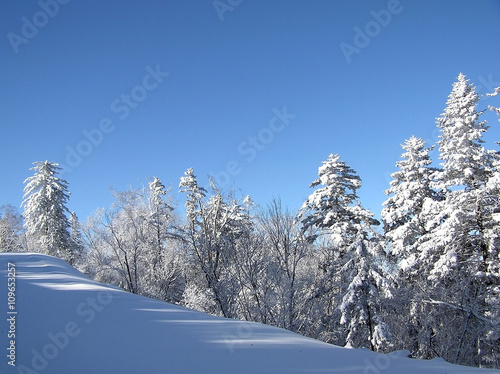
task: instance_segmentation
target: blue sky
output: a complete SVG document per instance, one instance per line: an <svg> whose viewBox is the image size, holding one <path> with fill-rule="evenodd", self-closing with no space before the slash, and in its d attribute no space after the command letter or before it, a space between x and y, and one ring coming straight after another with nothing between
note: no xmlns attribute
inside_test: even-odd
<svg viewBox="0 0 500 374"><path fill-rule="evenodd" d="M148 178L159 177L182 205L184 197L177 194L179 179L187 168L193 167L202 185L207 185L207 174L212 173L226 189L235 188L264 206L277 196L292 210L297 209L312 191L308 186L317 177L317 169L330 153L338 153L361 177L364 185L359 192L363 205L379 215L390 175L402 152L400 144L413 134L433 143L437 140L435 118L442 113L454 79L463 71L483 95L500 85L498 36L500 32L500 1L470 1L456 0L324 1L223 0L219 1L93 1L3 1L0 16L1 94L0 129L0 204L21 205L24 179L32 175L29 169L34 161L50 160L67 166L63 176L70 184L71 198L69 206L83 220L98 207L108 207L113 200L108 187L121 190L146 184ZM490 140L500 140L500 125L490 113ZM493 97L481 105L498 104Z"/></svg>

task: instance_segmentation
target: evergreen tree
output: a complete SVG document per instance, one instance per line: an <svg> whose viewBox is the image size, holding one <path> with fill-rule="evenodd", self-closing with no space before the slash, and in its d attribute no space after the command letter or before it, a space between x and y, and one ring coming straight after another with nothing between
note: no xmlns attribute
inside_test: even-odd
<svg viewBox="0 0 500 374"><path fill-rule="evenodd" d="M438 196L431 187L433 173L435 169L430 167L432 161L429 155L433 148L425 148L425 142L420 138L413 136L406 140L402 147L405 152L401 156L402 160L395 163L399 170L390 175L393 179L390 183L390 188L384 192L389 196L384 203L381 215L384 225L384 232L390 244L390 251L400 262L405 261L404 267L411 266L408 261L419 250L414 246L417 241L426 231L426 223L422 211L426 199L437 200Z"/></svg>
<svg viewBox="0 0 500 374"><path fill-rule="evenodd" d="M429 346L430 329L428 323L429 317L429 306L419 301L422 288L426 281L428 276L418 259L420 253L419 240L428 234L427 219L424 208L433 203L440 200L441 196L431 188L433 175L437 170L430 166L432 162L429 155L433 147L426 148L423 139L412 136L402 146L404 152L396 165L400 169L391 175L393 179L390 183L390 188L384 192L390 197L383 203L382 216L384 224L385 237L389 245L389 250L396 264L396 273L398 286L396 298L399 302L395 305L394 315L391 319L393 331L403 348L409 348L413 357L431 358L436 355Z"/></svg>
<svg viewBox="0 0 500 374"><path fill-rule="evenodd" d="M58 174L61 169L57 163L46 162L35 162L34 167L29 170L35 170L35 174L25 180L24 199L22 206L24 206L24 217L27 234L33 242L31 250L55 256L60 257L71 263L74 259L70 236L70 224L67 215L69 212L66 206L69 199L68 182L57 177Z"/></svg>
<svg viewBox="0 0 500 374"><path fill-rule="evenodd" d="M481 97L476 93L475 88L463 74L459 75L448 98L444 112L437 120L438 128L442 131L438 143L442 169L438 176L436 187L443 190L447 188L462 186L469 190L480 188L484 183L491 171L491 161L489 153L484 149L482 137L488 128L486 121L480 121L480 117L485 111L477 111L476 107Z"/></svg>
<svg viewBox="0 0 500 374"><path fill-rule="evenodd" d="M324 311L329 309L328 304L332 309L330 316L324 316L325 327L333 338L325 339L337 344L369 348L379 350L389 337L386 325L382 321L383 298L391 295L388 275L383 264L385 255L380 244L380 238L371 227L378 224L372 213L362 207L356 192L361 186L361 179L352 168L340 160L340 156L331 154L318 170L318 179L312 183L311 187L323 186L311 194L304 203L298 216L302 223L304 231L314 229L311 240L325 236L327 245L327 255L321 264L324 274L318 283L312 299L322 298L326 303Z"/></svg>
<svg viewBox="0 0 500 374"><path fill-rule="evenodd" d="M488 237L488 229L492 224L492 201L487 185L494 172L494 153L484 148L482 137L488 128L485 121L480 120L483 111L476 111L479 96L464 75L460 74L454 84L443 114L436 121L442 133L438 142L442 169L435 173L434 187L445 197L439 201L430 201L423 207L428 233L418 240L419 251L418 264L420 271L427 276L427 283L424 288L427 294L423 296L423 302L431 305L437 317L432 323L435 337L430 349L451 362L483 365L485 352L494 346L483 339L492 324L486 323L488 311L487 299L494 279L490 265L496 252L494 241Z"/></svg>

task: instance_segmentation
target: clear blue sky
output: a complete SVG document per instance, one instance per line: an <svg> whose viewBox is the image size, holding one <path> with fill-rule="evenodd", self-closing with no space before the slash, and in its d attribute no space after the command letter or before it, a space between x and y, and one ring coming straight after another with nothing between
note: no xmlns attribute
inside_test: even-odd
<svg viewBox="0 0 500 374"><path fill-rule="evenodd" d="M156 176L172 189L181 206L184 198L177 194L179 179L187 168L193 167L202 185L207 183L207 174L233 175L225 188L236 187L262 205L269 203L273 196L280 196L289 209L297 209L312 191L308 186L316 178L317 169L330 153L336 153L362 176L363 186L359 193L363 205L379 215L391 172L401 153L400 144L413 134L433 143L437 138L435 119L443 110L453 81L463 71L483 95L500 84L498 37L500 33L500 0L305 1L240 0L202 1L67 1L43 0L39 1L3 1L0 14L1 95L0 128L0 204L21 205L24 179L32 175L29 169L34 161L50 160L68 166L63 176L70 184L71 198L69 206L83 220L98 207L107 207L113 202L108 187L120 190L147 183L147 179ZM490 113L490 139L500 140L500 125Z"/></svg>

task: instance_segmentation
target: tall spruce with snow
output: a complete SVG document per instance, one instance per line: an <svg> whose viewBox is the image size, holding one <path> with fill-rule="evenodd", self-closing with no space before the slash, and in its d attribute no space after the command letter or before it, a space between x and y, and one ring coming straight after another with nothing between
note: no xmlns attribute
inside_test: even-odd
<svg viewBox="0 0 500 374"><path fill-rule="evenodd" d="M434 218L433 235L438 235L440 244L435 263L431 271L431 276L437 280L457 270L463 270L470 275L486 271L491 251L484 235L488 212L488 205L486 184L493 173L494 153L484 148L482 137L488 128L485 121L480 121L480 116L485 111L477 111L476 106L480 98L464 75L460 74L454 84L444 112L436 121L441 130L440 141L438 142L442 169L436 173L435 188L443 192L445 198L437 204L437 214Z"/></svg>
<svg viewBox="0 0 500 374"><path fill-rule="evenodd" d="M304 232L312 230L311 241L321 236L327 243L327 254L323 260L323 275L317 285L312 299L323 298L325 303L325 310L333 308L331 315L325 319L325 327L332 336L342 336L342 338L325 339L337 344L342 344L355 347L365 347L374 350L379 350L386 346L389 337L386 325L383 321L382 300L391 296L390 287L384 264L385 256L380 243L381 239L371 227L379 223L373 218L373 214L361 206L356 192L361 186L361 179L352 168L340 160L340 156L331 154L318 170L318 179L312 183L311 187L322 186L311 194L304 203L298 216L302 223Z"/></svg>
<svg viewBox="0 0 500 374"><path fill-rule="evenodd" d="M436 169L430 166L432 162L429 154L434 147L426 148L423 139L412 136L402 145L404 152L400 161L396 162L396 167L400 169L390 175L393 179L390 183L390 188L384 192L389 197L383 204L381 215L384 225L385 236L390 245L390 252L395 256L397 261L404 270L411 268L415 261L415 256L418 250L415 245L420 237L426 233L426 223L422 211L425 202L429 199L433 201L439 199L438 194L431 188L432 176Z"/></svg>
<svg viewBox="0 0 500 374"><path fill-rule="evenodd" d="M24 189L24 200L22 204L24 211L23 215L27 234L32 241L30 250L55 256L62 258L71 263L73 262L74 258L73 248L70 236L70 224L67 215L69 212L66 206L69 199L68 182L57 177L58 174L61 169L58 164L47 161L43 162L34 162L34 167L29 170L35 170L35 174L24 181L26 185Z"/></svg>
<svg viewBox="0 0 500 374"><path fill-rule="evenodd" d="M483 112L476 109L480 97L464 75L460 74L454 84L443 114L436 120L441 132L439 146L441 169L435 175L434 187L445 197L440 201L430 202L423 207L429 233L419 239L419 267L427 277L426 294L423 302L431 304L438 317L446 314L447 318L439 317L433 322L436 331L434 342L439 345L430 347L442 357L452 362L476 365L484 365L489 354L498 349L495 341L488 341L485 336L493 336L491 328L497 324L488 320L489 310L486 302L494 278L491 272L491 262L497 262L495 244L497 239L489 237L488 230L492 223L492 198L487 185L494 172L494 153L484 148L482 137L489 127L480 118Z"/></svg>
<svg viewBox="0 0 500 374"><path fill-rule="evenodd" d="M390 175L393 179L390 183L390 188L385 191L389 198L384 202L381 215L384 223L384 230L389 250L396 264L397 288L397 303L395 312L391 319L393 331L402 346L410 350L412 356L429 359L435 356L429 344L431 334L428 320L430 319L428 306L418 301L422 286L427 280L428 272L418 259L420 253L419 240L428 234L427 218L424 212L424 207L441 199L441 195L431 188L436 169L430 166L432 162L429 154L434 147L426 148L425 143L422 139L412 136L402 146L404 152L396 165L399 170Z"/></svg>
<svg viewBox="0 0 500 374"><path fill-rule="evenodd" d="M477 111L476 107L480 99L473 86L462 72L457 79L448 98L447 105L441 117L437 118L437 126L441 131L440 140L438 141L442 170L438 175L438 182L435 186L442 189L457 187L463 187L469 189L481 188L491 171L490 156L483 146L483 135L488 129L486 121L480 121L480 117L485 111Z"/></svg>

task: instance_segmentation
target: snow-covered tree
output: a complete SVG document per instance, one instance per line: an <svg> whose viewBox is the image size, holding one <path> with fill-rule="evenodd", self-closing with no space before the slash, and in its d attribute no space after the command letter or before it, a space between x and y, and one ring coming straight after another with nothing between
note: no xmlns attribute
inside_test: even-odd
<svg viewBox="0 0 500 374"><path fill-rule="evenodd" d="M84 259L84 242L81 231L81 226L78 218L75 212L71 212L69 220L70 224L70 230L71 228L70 236L72 248L72 251L74 255L74 262L76 263L83 259Z"/></svg>
<svg viewBox="0 0 500 374"><path fill-rule="evenodd" d="M198 181L191 168L186 171L179 184L180 192L186 193L186 213L187 223L184 230L189 252L193 254L194 261L199 267L205 279L205 287L198 287L210 289L221 314L226 317L233 317L235 313L234 297L235 293L233 280L231 276L231 262L234 256L237 241L245 231L247 222L243 206L231 197L225 198L220 190L211 182L211 186L214 194L206 198L206 190L198 185Z"/></svg>
<svg viewBox="0 0 500 374"><path fill-rule="evenodd" d="M89 260L94 267L88 270L93 274L93 277L101 281L115 284L131 292L171 302L177 302L181 300L184 287L183 270L184 262L180 247L175 236L170 234L175 228L175 216L171 214L172 208L161 198L165 195L161 193L155 195L164 202L155 199L151 189L131 189L124 191L112 191L115 201L110 209L102 210L85 224L83 230L85 239L90 250ZM162 185L159 181L155 185ZM161 213L164 206L165 212Z"/></svg>
<svg viewBox="0 0 500 374"><path fill-rule="evenodd" d="M149 184L148 206L150 214L150 221L152 232L153 230L152 244L156 249L158 255L157 260L161 262L161 253L165 242L169 235L169 227L168 223L171 217L173 209L164 199L164 197L168 192L165 187L159 179L156 176ZM153 267L156 267L157 263L153 263Z"/></svg>
<svg viewBox="0 0 500 374"><path fill-rule="evenodd" d="M412 136L402 145L404 152L396 165L399 169L390 176L394 179L390 182L390 188L384 192L389 196L384 203L381 215L384 223L384 232L389 245L389 250L396 265L396 273L398 286L396 298L399 302L395 304L394 314L391 318L391 326L401 347L409 350L414 357L428 358L436 356L429 346L429 331L428 322L430 318L428 305L421 303L419 296L428 275L422 267L419 258L420 251L419 240L428 233L427 222L427 217L424 213L424 207L440 200L441 196L431 187L436 169L430 166L432 162L429 155L433 147L426 148L425 143L422 139Z"/></svg>
<svg viewBox="0 0 500 374"><path fill-rule="evenodd" d="M422 215L422 209L426 199L438 199L437 195L431 187L433 173L435 169L430 167L432 161L429 154L434 147L426 148L423 139L412 136L402 146L404 152L400 161L395 163L399 170L391 174L392 180L389 188L385 192L388 197L384 203L381 215L384 225L384 230L386 237L390 243L390 251L400 261L408 261L410 256L416 251L415 244L420 236L426 232L425 219Z"/></svg>
<svg viewBox="0 0 500 374"><path fill-rule="evenodd" d="M482 137L488 128L486 121L481 121L480 117L485 111L477 111L476 107L480 98L474 87L462 72L457 79L448 98L444 112L437 120L437 125L441 132L440 139L438 143L442 169L437 178L436 187L442 190L461 186L470 190L481 187L484 183L491 171L491 163L490 154L483 146L484 141Z"/></svg>
<svg viewBox="0 0 500 374"><path fill-rule="evenodd" d="M323 316L327 325L326 340L338 344L375 349L381 349L383 343L388 339L387 327L381 319L383 299L391 295L388 279L384 264L385 254L381 249L380 238L371 227L379 222L373 218L373 214L361 206L356 192L361 186L361 179L352 168L340 160L340 156L331 154L318 170L318 179L312 183L311 187L322 186L311 194L304 203L298 216L302 223L304 231L313 230L312 239L324 237L326 244L326 254L321 265L323 273L310 300L322 298L326 301L325 310L331 309L329 316Z"/></svg>
<svg viewBox="0 0 500 374"><path fill-rule="evenodd" d="M320 185L324 186L312 193L303 204L299 213L299 218L302 222L305 231L311 228L320 229L310 238L312 239L321 234L321 229L327 229L328 235L333 238L337 246L349 246L352 242L353 235L357 233L357 228L349 223L359 223L361 219L372 223L376 223L371 214L356 204L358 200L357 191L361 186L361 179L352 168L340 160L340 156L331 154L318 170L318 177L309 187L314 188Z"/></svg>
<svg viewBox="0 0 500 374"><path fill-rule="evenodd" d="M427 293L422 295L422 302L431 306L437 316L430 324L434 332L434 338L429 348L452 362L478 365L482 363L487 343L483 338L491 326L484 319L488 313L487 298L495 278L491 272L491 262L497 262L496 239L489 236L489 228L497 223L492 221L492 204L495 200L487 186L494 173L495 153L484 149L482 137L489 127L480 118L483 112L476 109L480 97L464 75L460 74L454 84L443 114L436 120L441 132L439 146L441 169L435 173L433 187L443 194L443 199L436 201L427 200L422 210L426 218L426 233L418 239L418 269L427 279L427 284L422 287Z"/></svg>
<svg viewBox="0 0 500 374"><path fill-rule="evenodd" d="M496 95L500 94L500 87L496 87L493 93L489 93L486 95L492 97L494 96L498 96ZM500 116L500 107L491 106L490 104L489 109L495 112ZM500 122L500 119L499 120Z"/></svg>
<svg viewBox="0 0 500 374"><path fill-rule="evenodd" d="M26 185L24 189L24 200L22 204L24 211L25 228L29 239L33 241L31 245L30 250L60 257L72 263L74 259L70 236L70 224L68 218L69 211L66 205L69 199L68 182L57 177L61 169L57 163L47 161L43 162L35 162L34 167L29 170L35 170L35 174L24 181Z"/></svg>
<svg viewBox="0 0 500 374"><path fill-rule="evenodd" d="M168 191L158 177L154 177L149 184L148 197L149 221L148 232L148 256L151 260L153 266L148 269L148 294L149 296L169 301L180 300L181 296L180 291L184 289L184 282L182 278L184 271L181 267L185 266L184 261L184 255L180 252L178 227L179 225L171 202L167 200Z"/></svg>
<svg viewBox="0 0 500 374"><path fill-rule="evenodd" d="M268 301L273 305L266 305L272 313L267 316L268 323L290 330L295 331L299 328L306 296L305 292L308 288L311 277L304 274L304 265L310 252L310 247L293 215L287 210L282 207L280 199L274 199L265 209L261 210L258 219L260 233L263 239L262 244L269 255L266 259L267 265L266 277L272 285L272 297L275 301L270 300L271 292L267 296Z"/></svg>
<svg viewBox="0 0 500 374"><path fill-rule="evenodd" d="M0 207L0 252L20 252L23 250L22 231L22 218L15 208L10 205L5 205Z"/></svg>
<svg viewBox="0 0 500 374"><path fill-rule="evenodd" d="M493 172L494 153L484 148L482 136L488 128L485 121L479 121L483 111L477 112L476 106L480 98L464 75L460 74L454 84L444 112L436 121L441 131L439 149L442 169L436 175L437 180L434 186L445 193L445 198L437 203L437 207L432 236L437 234L441 243L431 274L436 279L446 275L450 272L459 268L472 274L478 271L486 271L490 248L484 237L485 226L488 213L488 192L485 187Z"/></svg>
<svg viewBox="0 0 500 374"><path fill-rule="evenodd" d="M342 297L339 309L341 316L340 324L347 327L346 345L354 347L365 347L375 351L388 351L391 346L391 336L388 325L384 320L386 316L383 307L384 300L392 299L393 295L392 291L394 284L383 260L385 256L382 245L383 241L373 232L369 238L369 230L360 233L357 239L349 249L350 256L348 260L342 267L347 287Z"/></svg>

